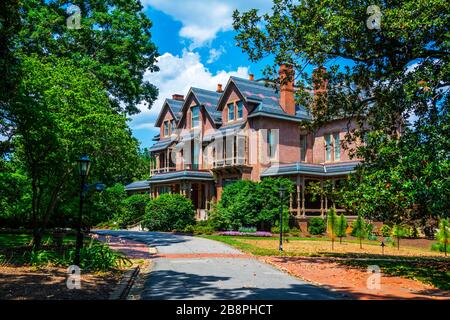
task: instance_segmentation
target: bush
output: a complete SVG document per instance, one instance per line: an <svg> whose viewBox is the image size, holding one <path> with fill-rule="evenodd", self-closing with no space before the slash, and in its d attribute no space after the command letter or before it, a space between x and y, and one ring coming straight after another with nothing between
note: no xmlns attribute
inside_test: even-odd
<svg viewBox="0 0 450 320"><path fill-rule="evenodd" d="M288 194L293 191L293 184L289 179L283 178L266 178L260 182L256 182L248 180L240 180L226 186L223 191L221 199L218 204L217 209L217 215L216 219L221 222L221 229L236 230L243 226L256 226L260 229L268 229L278 221L280 204L279 189L281 184L286 190L285 197L282 202L286 209L288 205ZM288 225L288 214L285 220Z"/></svg>
<svg viewBox="0 0 450 320"><path fill-rule="evenodd" d="M194 233L194 226L192 225L188 225L184 228L183 232L186 233Z"/></svg>
<svg viewBox="0 0 450 320"><path fill-rule="evenodd" d="M385 224L384 223L380 230L381 231L381 235L384 237L389 237L392 231L392 229L389 225Z"/></svg>
<svg viewBox="0 0 450 320"><path fill-rule="evenodd" d="M240 227L239 230L239 232L249 233L256 232L257 230L257 228L255 227Z"/></svg>
<svg viewBox="0 0 450 320"><path fill-rule="evenodd" d="M301 235L301 232L299 228L295 227L293 229L292 227L289 231L289 233L291 236L298 237Z"/></svg>
<svg viewBox="0 0 450 320"><path fill-rule="evenodd" d="M436 244L432 244L431 249L432 251L445 252L446 249L447 253L450 253L450 246L445 247L445 245L441 243L434 243Z"/></svg>
<svg viewBox="0 0 450 320"><path fill-rule="evenodd" d="M198 225L194 226L194 234L205 234L209 235L214 233L215 231L215 230L212 226L208 225Z"/></svg>
<svg viewBox="0 0 450 320"><path fill-rule="evenodd" d="M144 227L151 231L162 231L183 230L188 225L195 225L195 214L193 204L190 200L179 194L163 194L147 203L143 224Z"/></svg>
<svg viewBox="0 0 450 320"><path fill-rule="evenodd" d="M132 224L144 219L145 211L146 206L150 201L149 195L145 194L135 194L130 196L123 200L122 205L123 203L123 213L118 218L119 222L123 228Z"/></svg>
<svg viewBox="0 0 450 320"><path fill-rule="evenodd" d="M95 242L90 245L81 249L80 254L80 265L81 269L86 269L94 271L107 271L113 269L122 267L131 264L131 261L122 254L115 251L111 250L108 246L98 242ZM70 262L75 254L75 249L72 250L70 256Z"/></svg>
<svg viewBox="0 0 450 320"><path fill-rule="evenodd" d="M308 220L308 232L312 235L319 235L323 234L326 230L325 222L324 219L317 217L315 217Z"/></svg>

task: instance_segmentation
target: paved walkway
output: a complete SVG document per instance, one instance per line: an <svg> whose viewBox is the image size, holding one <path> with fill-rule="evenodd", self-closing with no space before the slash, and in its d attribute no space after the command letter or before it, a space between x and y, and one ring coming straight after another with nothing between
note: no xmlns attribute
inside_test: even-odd
<svg viewBox="0 0 450 320"><path fill-rule="evenodd" d="M109 235L124 239L132 240L134 244L141 243L156 248L158 253L152 257L154 263L150 276L146 282L142 295L142 299L286 299L343 299L342 295L318 286L300 280L274 268L222 243L207 239L168 233L127 231L118 231L103 230L95 232L103 236Z"/></svg>

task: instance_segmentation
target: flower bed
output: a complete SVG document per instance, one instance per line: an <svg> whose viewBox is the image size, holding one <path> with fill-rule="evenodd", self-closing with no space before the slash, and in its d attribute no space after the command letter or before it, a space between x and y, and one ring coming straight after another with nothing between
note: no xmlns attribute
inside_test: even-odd
<svg viewBox="0 0 450 320"><path fill-rule="evenodd" d="M270 232L263 231L251 232L230 231L224 231L218 233L219 235L230 236L245 236L264 237L272 237L272 233Z"/></svg>

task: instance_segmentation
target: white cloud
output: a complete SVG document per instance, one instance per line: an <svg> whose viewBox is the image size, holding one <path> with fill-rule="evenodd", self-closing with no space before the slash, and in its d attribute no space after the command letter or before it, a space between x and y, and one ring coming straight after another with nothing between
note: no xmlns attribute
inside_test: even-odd
<svg viewBox="0 0 450 320"><path fill-rule="evenodd" d="M225 86L230 76L235 76L247 78L249 73L248 67L238 67L235 71L227 72L223 70L213 74L201 63L199 53L184 50L181 56L175 56L170 53L165 53L159 57L157 65L160 67L160 71L156 73L147 72L144 78L159 88L159 96L150 110L143 104L138 106L141 111L141 113L132 117L130 125L132 129L148 129L152 127L152 122L154 122L161 109L163 103L166 98L171 98L173 94L179 94L186 95L190 87L198 87L210 90L216 90L218 82Z"/></svg>
<svg viewBox="0 0 450 320"><path fill-rule="evenodd" d="M207 62L209 64L213 63L219 59L222 55L222 54L226 52L225 48L222 46L221 45L219 49L213 48L212 47L209 51L209 56Z"/></svg>
<svg viewBox="0 0 450 320"><path fill-rule="evenodd" d="M232 14L235 9L242 11L248 11L249 9L256 8L262 12L266 12L272 7L272 0L248 0L244 1L240 0L141 0L142 4L146 7L150 6L167 14L183 24L179 33L181 37L187 38L192 41L190 48L192 50L207 44L215 38L218 32L232 30Z"/></svg>

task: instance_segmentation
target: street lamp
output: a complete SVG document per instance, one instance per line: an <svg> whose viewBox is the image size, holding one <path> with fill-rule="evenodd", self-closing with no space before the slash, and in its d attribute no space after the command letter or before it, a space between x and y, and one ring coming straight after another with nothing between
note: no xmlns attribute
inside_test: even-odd
<svg viewBox="0 0 450 320"><path fill-rule="evenodd" d="M82 217L83 205L83 201L86 177L88 176L90 167L90 159L87 155L83 155L80 159L77 160L78 164L79 174L81 178L80 193L80 199L79 212L77 228L76 251L74 261L74 265L80 266L80 253L83 243L83 237L81 231Z"/></svg>
<svg viewBox="0 0 450 320"><path fill-rule="evenodd" d="M283 228L283 201L285 190L284 186L282 184L279 189L280 201L279 213L280 215L280 221L279 226L280 226L279 245L279 251L282 252L283 250L282 236Z"/></svg>

